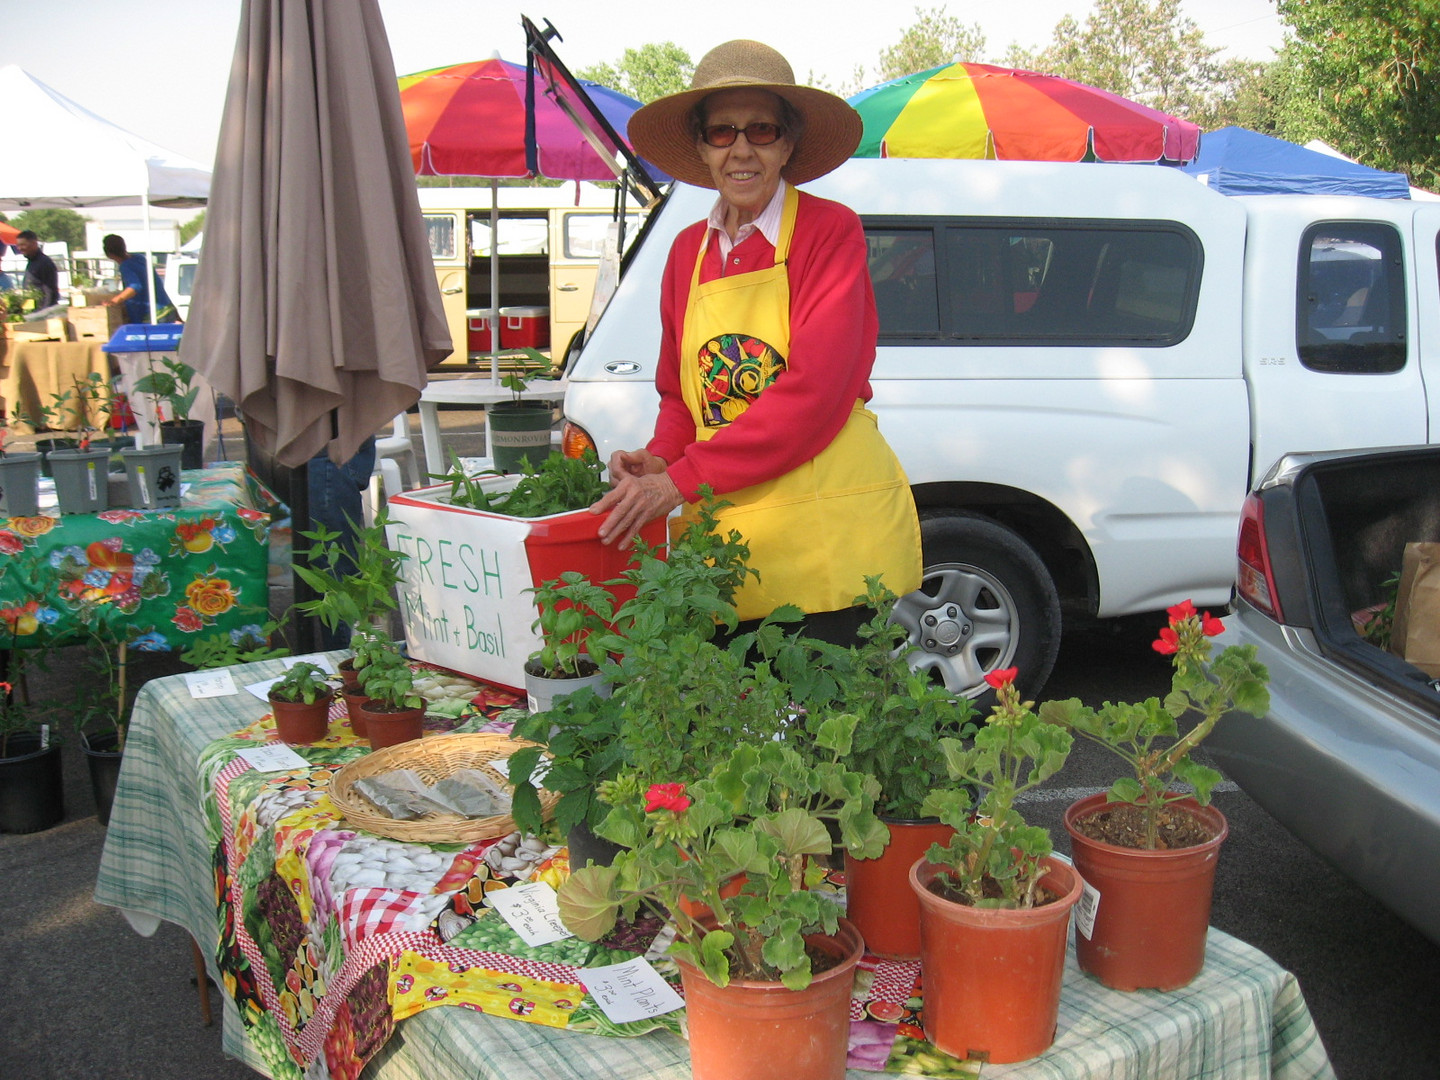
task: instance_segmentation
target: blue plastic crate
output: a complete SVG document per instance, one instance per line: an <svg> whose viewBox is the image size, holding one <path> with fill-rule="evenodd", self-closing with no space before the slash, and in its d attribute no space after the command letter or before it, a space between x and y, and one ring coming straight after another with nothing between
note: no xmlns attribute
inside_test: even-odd
<svg viewBox="0 0 1440 1080"><path fill-rule="evenodd" d="M113 353L153 352L172 352L177 351L184 324L174 323L161 324L125 324L116 329L108 342L101 346L102 351Z"/></svg>

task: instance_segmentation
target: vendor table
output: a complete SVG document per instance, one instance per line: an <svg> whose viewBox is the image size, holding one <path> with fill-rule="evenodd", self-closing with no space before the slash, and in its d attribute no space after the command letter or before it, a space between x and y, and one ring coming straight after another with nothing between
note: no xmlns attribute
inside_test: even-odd
<svg viewBox="0 0 1440 1080"><path fill-rule="evenodd" d="M56 396L74 389L76 382L85 383L93 372L103 377L105 387L109 388L111 373L110 360L99 341L39 341L21 342L11 341L5 355L5 368L0 380L0 392L13 434L26 434L33 431L32 425L16 420L20 416L39 417L40 409L53 407ZM75 430L81 426L81 419L72 407L60 421L59 430ZM89 416L91 426L103 426L103 416Z"/></svg>
<svg viewBox="0 0 1440 1080"><path fill-rule="evenodd" d="M983 1076L1054 1080L1117 1076L1160 1079L1277 1077L1293 1080L1334 1076L1295 979L1256 950L1212 928L1204 970L1191 986L1174 993L1109 991L1077 970L1072 953L1067 959L1056 1044L1039 1059L1015 1065L984 1067ZM248 774L239 764L221 765L215 741L255 723L267 709L250 695L193 701L181 676L152 681L143 687L136 704L95 893L98 902L121 908L141 932L152 932L161 919L183 925L212 957L221 934L214 900L215 864L205 825L208 783L201 781L202 762L220 787ZM364 1073L378 1080L459 1076L489 1080L579 1080L601 1076L621 1080L683 1080L690 1075L684 1039L664 1030L633 1038L604 1037L447 1006L426 1008L403 1020ZM224 1049L267 1075L264 1055L250 1040L231 996L224 996ZM266 826L245 834L244 844L268 842L283 828L319 828L316 817L277 818L276 791L255 799ZM237 686L273 677L283 669L280 660L232 668ZM376 919L376 906L346 903L350 919ZM941 1075L979 1076L975 1062ZM846 1077L857 1080L878 1074L851 1067ZM320 767L309 780L328 784L328 770ZM428 845L404 845L418 855L430 852ZM305 903L317 902L315 893L300 890ZM887 997L872 987L871 1002ZM313 807L323 817L326 799Z"/></svg>
<svg viewBox="0 0 1440 1080"><path fill-rule="evenodd" d="M115 508L92 514L58 515L52 499L39 516L0 519L0 616L9 632L0 647L38 647L78 640L99 623L122 629L131 648L148 652L185 647L196 635L237 629L264 622L268 606L269 511L265 494L237 462L182 473L182 505L178 508L147 510Z"/></svg>
<svg viewBox="0 0 1440 1080"><path fill-rule="evenodd" d="M488 406L517 399L513 391L487 378L470 377L458 379L431 381L422 392L418 404L427 471L438 474L448 470L448 462L443 449L438 417L438 406L442 404L463 405L484 411ZM563 401L569 380L561 379L556 381L538 380L531 382L519 396L521 400L546 401ZM494 460L489 424L486 429L486 459Z"/></svg>

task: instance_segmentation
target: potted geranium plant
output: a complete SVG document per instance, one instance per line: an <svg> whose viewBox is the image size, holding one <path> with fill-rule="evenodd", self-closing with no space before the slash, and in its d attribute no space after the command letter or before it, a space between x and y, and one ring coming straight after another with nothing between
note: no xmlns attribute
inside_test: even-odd
<svg viewBox="0 0 1440 1080"><path fill-rule="evenodd" d="M826 820L836 820L846 848L860 854L879 852L884 832L873 811L877 784L842 765L856 719L835 717L820 726L810 755L777 741L740 742L695 783L657 782L630 769L606 787L605 800L613 806L600 831L626 848L610 865L577 869L560 889L560 913L565 924L580 937L597 941L612 932L619 917L633 918L643 904L657 906L673 919L676 937L669 951L679 965L685 990L692 1070L699 1079L752 1080L774 1077L778 1062L792 1080L844 1077L854 967L864 950L860 937L822 894L804 888L807 861L832 849ZM735 1018L735 1010L785 1008L786 1020L773 1024ZM738 891L730 887L738 875L745 875Z"/></svg>
<svg viewBox="0 0 1440 1080"><path fill-rule="evenodd" d="M986 682L998 692L993 710L970 744L947 738L940 743L953 786L930 793L922 809L956 830L947 846L936 845L910 869L910 881L921 905L922 938L921 965L925 996L923 1024L927 1039L946 1053L963 1058L978 1052L995 1064L1029 1059L1044 1051L1054 1039L1070 909L1081 896L1081 880L1071 867L1051 857L1052 843L1045 829L1027 824L1017 808L1017 796L1043 783L1063 766L1072 745L1072 735L1021 700L1015 684L1016 668L987 672ZM971 790L981 794L976 806Z"/></svg>
<svg viewBox="0 0 1440 1080"><path fill-rule="evenodd" d="M1077 733L1110 749L1128 764L1132 774L1118 778L1107 792L1083 798L1068 808L1063 821L1071 837L1075 866L1098 895L1093 927L1081 924L1076 943L1079 966L1115 989L1174 989L1191 982L1203 965L1215 870L1229 824L1209 798L1221 775L1190 756L1226 714L1237 711L1260 717L1269 710L1268 674L1251 645L1228 647L1212 661L1210 638L1224 629L1220 621L1187 601L1168 609L1169 622L1151 646L1174 662L1171 690L1166 698L1088 708L1075 700L1061 703L1055 717ZM1183 734L1179 723L1189 714L1198 718Z"/></svg>
<svg viewBox="0 0 1440 1080"><path fill-rule="evenodd" d="M52 723L52 708L33 706L17 697L17 688L23 692L25 668L29 662L25 651L12 649L10 674L13 681L0 681L0 832L27 833L48 829L64 819L63 778L60 741Z"/></svg>
<svg viewBox="0 0 1440 1080"><path fill-rule="evenodd" d="M335 695L335 688L329 683L324 668L307 661L299 661L290 666L270 687L267 695L271 706L277 733L281 741L294 744L315 743L325 738L328 730L328 712Z"/></svg>

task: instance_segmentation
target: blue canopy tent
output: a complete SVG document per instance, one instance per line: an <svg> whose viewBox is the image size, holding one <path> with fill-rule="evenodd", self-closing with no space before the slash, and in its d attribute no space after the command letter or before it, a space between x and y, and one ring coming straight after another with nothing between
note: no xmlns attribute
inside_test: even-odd
<svg viewBox="0 0 1440 1080"><path fill-rule="evenodd" d="M1182 168L1224 195L1295 193L1360 195L1381 198L1410 198L1409 182L1403 174L1386 172L1239 127L1231 126L1203 134L1198 156Z"/></svg>

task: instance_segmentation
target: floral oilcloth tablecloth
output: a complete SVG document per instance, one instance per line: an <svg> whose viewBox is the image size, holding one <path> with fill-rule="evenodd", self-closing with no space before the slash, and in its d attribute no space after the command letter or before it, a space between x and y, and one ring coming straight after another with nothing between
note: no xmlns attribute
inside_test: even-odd
<svg viewBox="0 0 1440 1080"><path fill-rule="evenodd" d="M529 879L559 885L569 870L563 847L537 850L524 870L505 870L500 859L519 838L475 844L432 845L385 840L346 825L328 795L328 783L340 766L368 751L351 735L340 704L325 742L296 748L310 765L290 772L256 773L234 751L275 737L268 717L210 745L199 757L206 827L214 849L221 977L253 1045L273 1078L355 1078L405 1018L445 1005L553 1029L608 1036L683 1032L683 1011L622 1025L608 1021L584 990L582 969L646 955L679 988L658 919L629 928L598 945L575 939L529 948L487 903L495 891ZM1322 1077L1333 1075L1293 978L1241 943L1213 930L1205 972L1192 986L1173 994L1121 994L1106 990L1068 966L1056 1048L1033 1063L985 1067L985 1076ZM922 997L918 965L864 958L851 1004L850 1069L948 1077L979 1077L980 1063L955 1061L924 1043L919 1019ZM504 693L496 693L464 725L465 730L508 730ZM842 899L834 876L811 883ZM482 1075L463 1064L453 1075ZM547 1065L536 1064L534 1075L550 1075Z"/></svg>
<svg viewBox="0 0 1440 1080"><path fill-rule="evenodd" d="M197 634L239 630L263 622L268 606L267 576L271 511L275 500L236 463L183 473L184 494L179 508L148 510L116 508L92 514L0 518L0 616L7 632L2 647L38 647L80 639L101 623L123 633L131 649L161 651L187 647Z"/></svg>

